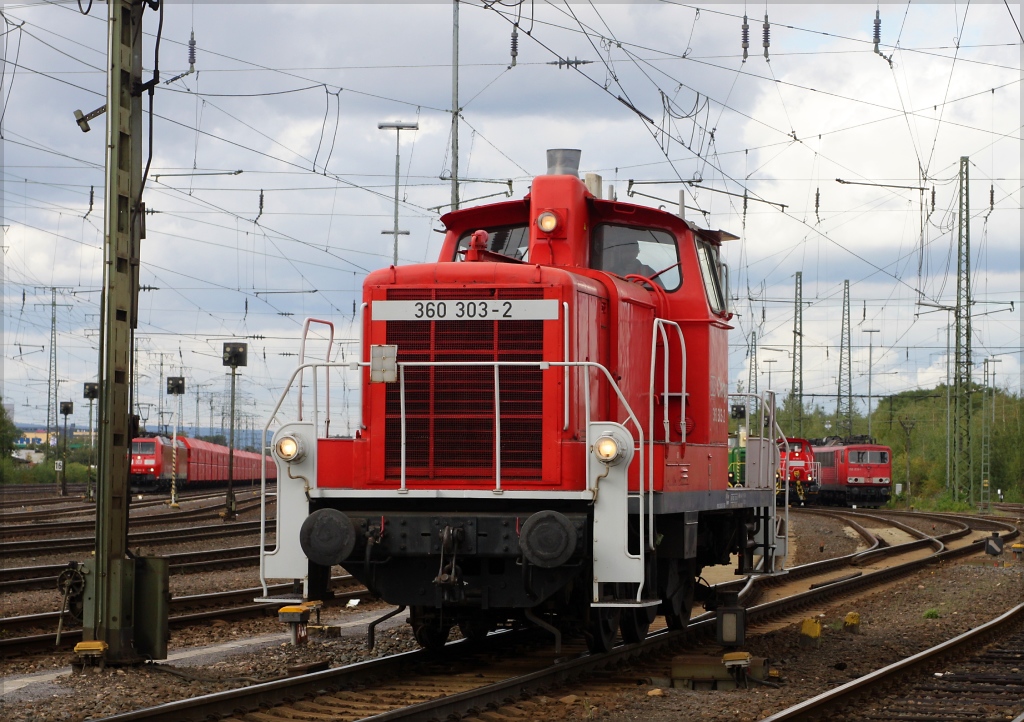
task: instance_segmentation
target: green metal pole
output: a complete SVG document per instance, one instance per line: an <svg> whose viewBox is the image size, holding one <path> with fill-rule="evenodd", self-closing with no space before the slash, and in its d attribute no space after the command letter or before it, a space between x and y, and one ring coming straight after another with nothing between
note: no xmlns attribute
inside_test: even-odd
<svg viewBox="0 0 1024 722"><path fill-rule="evenodd" d="M129 450L133 430L130 415L133 329L136 325L139 251L143 212L139 197L142 171L142 103L140 95L132 92L141 82L142 60L142 17L144 4L125 0L109 0L107 86L105 231L99 365L97 516L95 559L87 563L83 633L83 642L93 641L107 644L101 655L106 664L129 664L140 660L133 646L135 565L126 555L129 505Z"/></svg>

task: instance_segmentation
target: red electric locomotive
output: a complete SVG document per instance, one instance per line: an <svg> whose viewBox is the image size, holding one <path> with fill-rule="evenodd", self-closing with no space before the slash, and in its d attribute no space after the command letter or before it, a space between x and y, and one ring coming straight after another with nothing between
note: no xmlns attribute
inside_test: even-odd
<svg viewBox="0 0 1024 722"><path fill-rule="evenodd" d="M814 446L814 457L820 468L819 501L828 505L850 505L868 507L878 507L888 502L891 492L891 448L874 443L866 437L847 440L832 437L817 441Z"/></svg>
<svg viewBox="0 0 1024 722"><path fill-rule="evenodd" d="M814 502L817 497L820 472L819 465L815 460L812 444L806 439L786 437L777 442L780 449L780 464L777 480L777 492L780 496L780 501L785 498L788 479L789 500L798 499L801 504Z"/></svg>
<svg viewBox="0 0 1024 722"><path fill-rule="evenodd" d="M447 231L438 262L387 268L368 274L363 287L361 361L349 363L303 363L303 355L268 425L279 424L272 443L280 480L275 494L264 494L264 515L276 500L276 547L261 556L262 581L297 578L303 568L306 598L324 598L332 565L341 565L385 601L409 610L414 637L426 648L442 645L454 624L470 639L515 623L535 624L555 634L582 631L591 650L608 649L619 629L625 641L641 640L659 611L673 629L686 626L695 599L709 596L696 582L705 565L731 564L743 573L779 571L786 545L775 519L774 473L780 456L773 438L749 438L746 486L728 486L727 276L718 251L730 233L703 230L671 212L601 198L600 177L577 178L579 151L549 151L549 173L535 178L526 198L459 210L442 217ZM358 430L353 438L330 437L328 378L357 371L362 389ZM292 421L281 411L294 384L299 395ZM755 428L774 428L774 418L761 418ZM761 414L773 415L772 404L761 401Z"/></svg>
<svg viewBox="0 0 1024 722"><path fill-rule="evenodd" d="M229 447L187 437L178 437L176 459L177 475L175 480L178 491L196 485L226 483L228 478ZM170 489L173 451L172 440L161 436L137 438L133 440L131 454L130 487L134 492L162 491ZM259 454L235 449L233 464L233 480L237 482L252 482L260 479L264 460ZM276 467L271 465L268 469L267 478L276 479Z"/></svg>
<svg viewBox="0 0 1024 722"><path fill-rule="evenodd" d="M153 491L170 488L172 469L176 469L176 483L181 484L187 477L187 451L182 438L177 438L177 451L175 455L172 440L161 436L133 438L131 449L130 474L130 488L134 491Z"/></svg>

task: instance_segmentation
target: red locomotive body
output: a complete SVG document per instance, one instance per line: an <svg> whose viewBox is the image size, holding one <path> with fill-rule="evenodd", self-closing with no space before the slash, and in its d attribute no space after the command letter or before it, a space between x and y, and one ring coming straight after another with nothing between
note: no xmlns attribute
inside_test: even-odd
<svg viewBox="0 0 1024 722"><path fill-rule="evenodd" d="M178 490L202 484L217 484L226 483L228 478L229 448L224 446L186 437L177 437L177 454L173 454L172 440L161 436L135 438L132 443L130 484L133 491L152 491L169 489L171 484L171 469L176 464L177 468L176 485ZM260 479L263 462L261 455L236 449L234 453L233 480L239 482L253 482ZM266 478L276 479L276 467L270 464Z"/></svg>
<svg viewBox="0 0 1024 722"><path fill-rule="evenodd" d="M178 439L176 456L171 439L159 436L134 438L131 449L130 474L131 489L143 491L170 488L173 468L177 468L176 482L181 483L186 478L187 468L187 454L181 438Z"/></svg>
<svg viewBox="0 0 1024 722"><path fill-rule="evenodd" d="M780 450L780 465L778 474L777 493L785 495L787 480L790 500L796 498L802 503L811 503L816 500L819 488L820 466L815 460L813 447L807 439L786 437L778 442Z"/></svg>
<svg viewBox="0 0 1024 722"><path fill-rule="evenodd" d="M848 442L838 439L827 439L814 446L814 456L820 467L819 501L824 504L878 507L888 502L891 491L891 448L872 443Z"/></svg>
<svg viewBox="0 0 1024 722"><path fill-rule="evenodd" d="M674 628L686 625L703 566L736 562L743 571L776 571L784 554L784 541L775 537L773 475L778 452L771 439L756 439L764 472L744 488L729 488L727 469L727 297L717 248L729 234L703 230L665 211L601 199L556 159L548 174L535 178L527 198L448 213L440 262L377 270L364 280L363 360L350 364L303 364L294 375L351 369L361 375L361 424L354 438L330 438L314 414L279 426L273 444L281 481L276 497L277 548L262 555L262 579L294 578L296 564L308 563L305 594L313 599L325 594L330 565L341 564L387 602L410 607L413 632L424 647L442 644L454 623L469 637L519 620L562 631L584 629L591 649L607 649L618 627L629 642L641 639L659 609Z"/></svg>

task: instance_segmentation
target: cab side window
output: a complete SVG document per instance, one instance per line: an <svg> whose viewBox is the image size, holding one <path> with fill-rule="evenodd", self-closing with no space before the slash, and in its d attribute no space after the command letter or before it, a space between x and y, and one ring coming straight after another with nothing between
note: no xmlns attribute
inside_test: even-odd
<svg viewBox="0 0 1024 722"><path fill-rule="evenodd" d="M667 291L677 290L681 283L678 249L675 237L670 233L662 230L611 224L600 224L593 229L591 236L590 267L625 277L633 274L650 278Z"/></svg>
<svg viewBox="0 0 1024 722"><path fill-rule="evenodd" d="M717 249L702 240L697 242L697 251L699 264L707 298L713 312L722 313L726 310L727 306L720 275Z"/></svg>

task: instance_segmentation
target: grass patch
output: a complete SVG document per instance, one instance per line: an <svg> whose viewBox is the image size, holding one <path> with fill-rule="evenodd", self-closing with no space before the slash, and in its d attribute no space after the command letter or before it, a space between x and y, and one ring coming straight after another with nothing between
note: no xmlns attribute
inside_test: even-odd
<svg viewBox="0 0 1024 722"><path fill-rule="evenodd" d="M924 619L938 619L940 616L938 609L932 608L925 611L923 615Z"/></svg>

